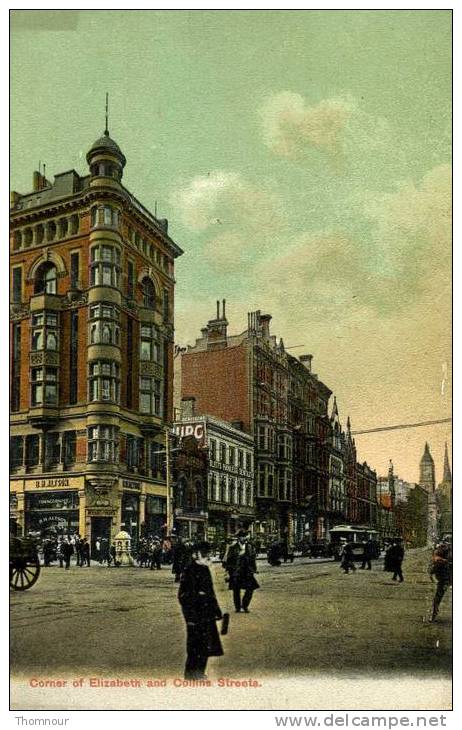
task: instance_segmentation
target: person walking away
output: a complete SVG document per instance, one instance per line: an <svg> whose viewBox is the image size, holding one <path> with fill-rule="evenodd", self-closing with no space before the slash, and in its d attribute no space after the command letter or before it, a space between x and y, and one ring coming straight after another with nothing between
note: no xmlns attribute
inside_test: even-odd
<svg viewBox="0 0 462 730"><path fill-rule="evenodd" d="M77 566L81 566L83 561L82 558L82 541L79 534L75 534L75 540L74 547L76 555L76 564Z"/></svg>
<svg viewBox="0 0 462 730"><path fill-rule="evenodd" d="M436 577L437 584L433 600L431 622L434 622L439 612L439 607L448 587L452 584L452 564L450 546L443 543L438 545L433 553L430 570L430 578L433 583Z"/></svg>
<svg viewBox="0 0 462 730"><path fill-rule="evenodd" d="M90 546L86 538L83 538L81 542L81 562L80 567L90 567Z"/></svg>
<svg viewBox="0 0 462 730"><path fill-rule="evenodd" d="M237 536L237 540L229 549L224 567L229 576L229 589L233 591L233 598L236 613L242 610L248 613L254 590L258 589L259 585L254 576L257 571L256 564L256 555L254 549L248 541L248 536L244 531L240 531ZM241 600L241 590L244 590L244 594Z"/></svg>
<svg viewBox="0 0 462 730"><path fill-rule="evenodd" d="M70 563L71 557L74 551L72 543L68 540L62 542L61 550L63 557L65 567L65 571L70 569Z"/></svg>
<svg viewBox="0 0 462 730"><path fill-rule="evenodd" d="M354 563L354 558L353 547L352 543L348 541L344 545L342 549L341 556L341 561L340 566L344 571L345 574L348 574L351 569L354 573L356 571L356 567Z"/></svg>
<svg viewBox="0 0 462 730"><path fill-rule="evenodd" d="M186 624L187 632L187 655L184 674L185 679L206 679L205 672L209 656L220 656L224 654L216 624L216 621L223 617L215 595L211 573L207 563L210 552L210 545L204 541L193 547L191 559L181 575L178 598Z"/></svg>
<svg viewBox="0 0 462 730"><path fill-rule="evenodd" d="M162 559L163 553L162 545L160 540L155 538L154 541L153 548L151 566L150 566L152 570L155 564L156 570L161 570Z"/></svg>
<svg viewBox="0 0 462 730"><path fill-rule="evenodd" d="M111 544L109 551L108 567L110 567L112 563L114 567L118 567L118 564L116 558L116 549L114 544Z"/></svg>
<svg viewBox="0 0 462 730"><path fill-rule="evenodd" d="M109 560L109 543L107 538L103 537L101 540L100 553L101 561L100 559L101 564L106 563L108 564Z"/></svg>
<svg viewBox="0 0 462 730"><path fill-rule="evenodd" d="M404 581L402 570L402 565L404 558L404 549L403 544L401 539L396 539L393 544L390 553L391 561L391 565L393 572L392 580L396 581L398 578L400 583Z"/></svg>
<svg viewBox="0 0 462 730"><path fill-rule="evenodd" d="M369 539L369 540L364 543L363 561L362 562L361 569L365 569L367 565L367 570L371 570L371 561L374 555L374 546L373 541Z"/></svg>

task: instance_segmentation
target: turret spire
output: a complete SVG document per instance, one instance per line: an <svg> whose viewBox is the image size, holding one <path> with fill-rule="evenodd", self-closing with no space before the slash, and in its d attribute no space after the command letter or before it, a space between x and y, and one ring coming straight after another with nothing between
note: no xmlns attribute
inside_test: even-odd
<svg viewBox="0 0 462 730"><path fill-rule="evenodd" d="M452 476L450 467L449 463L448 448L447 442L446 441L445 446L444 462L443 477L443 482L451 482L452 480Z"/></svg>
<svg viewBox="0 0 462 730"><path fill-rule="evenodd" d="M105 119L105 128L104 135L108 137L109 136L108 123L108 92L106 92L106 100Z"/></svg>

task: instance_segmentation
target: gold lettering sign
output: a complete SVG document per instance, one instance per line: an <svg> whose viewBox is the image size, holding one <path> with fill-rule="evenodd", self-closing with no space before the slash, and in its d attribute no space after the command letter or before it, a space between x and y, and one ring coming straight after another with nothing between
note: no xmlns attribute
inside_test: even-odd
<svg viewBox="0 0 462 730"><path fill-rule="evenodd" d="M83 481L83 477L67 477L62 476L58 477L54 477L33 479L28 479L24 481L25 490L48 489L83 488L84 484Z"/></svg>

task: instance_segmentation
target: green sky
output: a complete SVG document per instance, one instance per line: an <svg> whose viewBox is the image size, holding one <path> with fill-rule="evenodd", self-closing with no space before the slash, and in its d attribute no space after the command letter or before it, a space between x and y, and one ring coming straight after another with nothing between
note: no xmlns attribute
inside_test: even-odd
<svg viewBox="0 0 462 730"><path fill-rule="evenodd" d="M50 175L71 168L86 172L85 153L104 128L104 92L110 93L110 130L128 158L124 182L148 207L169 218L171 234L186 251L177 267L176 337L180 343L192 342L214 310L214 299L227 297L231 332L244 329L248 309L259 308L273 313L273 330L288 345L305 345L292 353L313 352L315 371L337 393L341 417L350 414L355 428L444 417L450 414L450 297L451 13L447 11L13 11L11 29L11 187L25 193L30 187L32 170L43 160ZM391 456L401 476L415 481L425 438L430 442L440 476L444 440L450 440L449 428L442 426L357 439L361 456L383 473Z"/></svg>

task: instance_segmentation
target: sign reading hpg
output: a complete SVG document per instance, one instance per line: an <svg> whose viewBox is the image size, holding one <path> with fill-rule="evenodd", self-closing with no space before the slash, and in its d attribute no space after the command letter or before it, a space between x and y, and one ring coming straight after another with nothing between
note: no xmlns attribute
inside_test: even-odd
<svg viewBox="0 0 462 730"><path fill-rule="evenodd" d="M174 426L174 433L181 438L190 437L194 437L199 445L203 446L205 441L205 423L198 423L196 424L178 424Z"/></svg>

